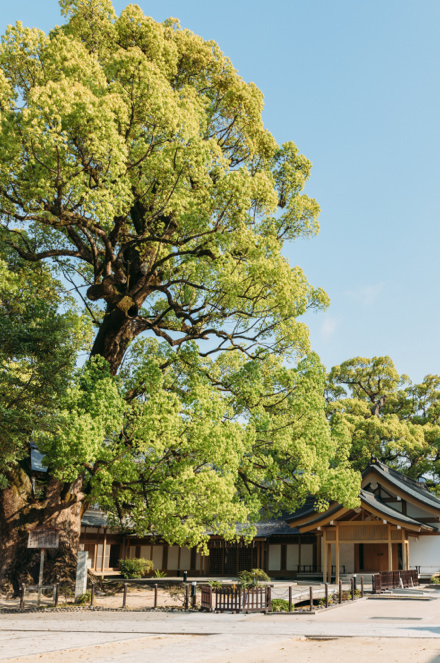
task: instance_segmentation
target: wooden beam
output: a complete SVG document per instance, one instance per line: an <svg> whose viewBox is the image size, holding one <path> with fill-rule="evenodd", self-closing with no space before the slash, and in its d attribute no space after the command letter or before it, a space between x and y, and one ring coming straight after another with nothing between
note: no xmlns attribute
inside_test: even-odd
<svg viewBox="0 0 440 663"><path fill-rule="evenodd" d="M371 476L374 475L376 481L389 491L392 494L399 495L404 500L422 508L430 513L437 515L440 513L440 507L435 507L431 505L427 505L422 498L418 499L399 488L395 486L385 478L372 470L362 481L362 488L369 483L369 478L371 481Z"/></svg>
<svg viewBox="0 0 440 663"><path fill-rule="evenodd" d="M408 565L407 552L405 534L403 529L402 532L402 562L403 570L408 570L409 566Z"/></svg>
<svg viewBox="0 0 440 663"><path fill-rule="evenodd" d="M341 508L336 511L332 513L325 512L320 519L315 518L313 523L310 523L303 526L299 527L301 533L304 533L315 530L319 527L323 527L328 524L333 520L337 520L337 519L350 511L341 505Z"/></svg>
<svg viewBox="0 0 440 663"><path fill-rule="evenodd" d="M104 529L103 547L102 551L101 570L101 572L104 572L105 555L106 551L107 531L105 527Z"/></svg>
<svg viewBox="0 0 440 663"><path fill-rule="evenodd" d="M391 528L390 524L389 526L388 524L388 571L392 571L393 570L392 549Z"/></svg>
<svg viewBox="0 0 440 663"><path fill-rule="evenodd" d="M377 518L381 520L385 518L393 524L396 525L404 526L406 529L414 531L420 531L421 527L415 524L414 525L404 521L400 520L397 516L393 517L389 515L384 516L384 514L372 507L368 505L365 508L372 514L376 516ZM400 513L396 511L397 515ZM423 524L420 525L423 527Z"/></svg>
<svg viewBox="0 0 440 663"><path fill-rule="evenodd" d="M337 522L336 525L336 549L335 554L336 572L336 576L335 581L337 585L339 584L340 572L340 554L339 533L339 526Z"/></svg>

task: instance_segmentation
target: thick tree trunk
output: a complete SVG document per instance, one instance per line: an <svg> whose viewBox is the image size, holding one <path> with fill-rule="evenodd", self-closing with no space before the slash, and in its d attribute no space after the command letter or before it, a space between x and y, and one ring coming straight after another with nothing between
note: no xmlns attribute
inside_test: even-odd
<svg viewBox="0 0 440 663"><path fill-rule="evenodd" d="M31 479L26 471L20 467L11 474L9 487L0 492L0 578L11 582L17 594L21 582L34 583L38 580L40 550L27 548L29 530L38 527L58 528L60 545L58 549L48 550L45 566L44 583L74 581L80 530L81 504L83 499L81 478L70 485L63 484L55 478L48 477L44 495L38 500L34 495Z"/></svg>
<svg viewBox="0 0 440 663"><path fill-rule="evenodd" d="M96 336L91 352L91 356L100 355L108 361L112 375L116 374L129 346L134 339L141 331L135 320L127 316L127 313L119 308L115 307L114 309L106 314L99 330Z"/></svg>

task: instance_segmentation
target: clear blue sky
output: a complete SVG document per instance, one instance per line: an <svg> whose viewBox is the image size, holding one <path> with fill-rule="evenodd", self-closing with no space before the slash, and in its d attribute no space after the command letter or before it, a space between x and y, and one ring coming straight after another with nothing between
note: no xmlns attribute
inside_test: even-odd
<svg viewBox="0 0 440 663"><path fill-rule="evenodd" d="M440 60L440 0L271 0L224 0L215 3L198 0L140 0L143 11L160 22L169 16L178 17L184 27L218 42L245 80L255 82L265 95L264 123L280 143L291 139L314 164L306 193L315 197L322 208L320 236L311 240L298 242L286 251L291 263L301 265L312 284L322 286L332 298L328 312L307 316L313 347L328 367L354 356L391 355L398 369L417 381L428 373L440 373L439 331L440 239L439 211L440 195L440 93L438 79ZM0 19L0 31L17 20L46 30L61 22L57 0L19 0L9 3L3 1ZM118 13L128 3L118 0L113 3Z"/></svg>

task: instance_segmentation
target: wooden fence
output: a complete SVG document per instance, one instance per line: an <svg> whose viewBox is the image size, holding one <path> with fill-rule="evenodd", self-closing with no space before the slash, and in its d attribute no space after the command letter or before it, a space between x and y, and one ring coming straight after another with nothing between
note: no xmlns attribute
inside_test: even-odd
<svg viewBox="0 0 440 663"><path fill-rule="evenodd" d="M200 605L202 609L219 612L269 612L271 608L271 586L251 588L253 589L242 589L237 587L225 586L213 590L211 586L201 586L201 600Z"/></svg>
<svg viewBox="0 0 440 663"><path fill-rule="evenodd" d="M377 573L372 576L372 585L373 593L377 594L389 589L414 587L419 585L418 573L417 570L401 570L397 571L389 571Z"/></svg>

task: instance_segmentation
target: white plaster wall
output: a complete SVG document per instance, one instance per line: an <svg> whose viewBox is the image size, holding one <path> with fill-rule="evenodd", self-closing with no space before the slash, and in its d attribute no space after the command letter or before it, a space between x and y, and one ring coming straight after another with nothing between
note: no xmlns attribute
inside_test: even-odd
<svg viewBox="0 0 440 663"><path fill-rule="evenodd" d="M268 567L269 571L273 570L275 571L281 569L281 544L269 544L269 558Z"/></svg>
<svg viewBox="0 0 440 663"><path fill-rule="evenodd" d="M313 544L302 544L301 547L301 565L312 565L313 563Z"/></svg>
<svg viewBox="0 0 440 663"><path fill-rule="evenodd" d="M419 566L422 573L427 573L431 574L440 571L440 536L436 535L431 536L409 537L409 563L410 567Z"/></svg>
<svg viewBox="0 0 440 663"><path fill-rule="evenodd" d="M142 545L140 548L140 557L147 560L151 560L151 545Z"/></svg>
<svg viewBox="0 0 440 663"><path fill-rule="evenodd" d="M299 562L299 544L287 544L286 549L286 570L297 570L297 566Z"/></svg>
<svg viewBox="0 0 440 663"><path fill-rule="evenodd" d="M172 570L177 570L178 568L178 561L179 547L177 546L170 546L168 549L168 558L167 569Z"/></svg>
<svg viewBox="0 0 440 663"><path fill-rule="evenodd" d="M345 573L355 573L355 568L354 543L340 543L340 564L341 574L343 571L343 566L345 566ZM332 551L332 566L336 566L336 547L333 543L331 547ZM323 552L321 558L323 560Z"/></svg>
<svg viewBox="0 0 440 663"><path fill-rule="evenodd" d="M420 517L428 517L434 515L419 507L409 503L407 503L407 515L416 519ZM430 523L428 524L438 529L440 528L440 523Z"/></svg>
<svg viewBox="0 0 440 663"><path fill-rule="evenodd" d="M158 569L161 570L163 566L163 545L153 545L152 548L152 553L151 557L153 562L154 568L154 569Z"/></svg>
<svg viewBox="0 0 440 663"><path fill-rule="evenodd" d="M189 548L185 547L181 547L180 552L180 570L186 571L190 570L191 566L191 551Z"/></svg>

